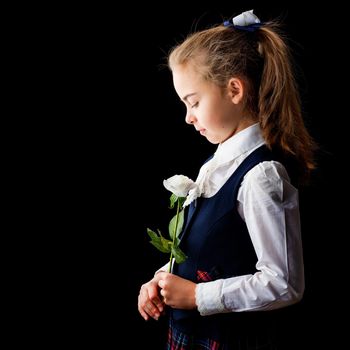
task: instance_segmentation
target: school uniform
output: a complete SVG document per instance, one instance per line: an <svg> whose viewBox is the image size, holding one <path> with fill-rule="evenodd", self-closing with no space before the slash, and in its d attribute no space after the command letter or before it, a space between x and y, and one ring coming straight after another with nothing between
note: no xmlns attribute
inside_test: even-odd
<svg viewBox="0 0 350 350"><path fill-rule="evenodd" d="M187 256L186 262L173 265L173 273L197 283L196 292L197 310L171 309L168 349L275 349L274 318L276 310L295 303L301 299L304 291L304 277L297 189L291 183L285 168L276 155L266 147L257 123L235 135L220 145L212 158L202 166L196 181L201 191L201 196L194 200L187 210L186 224L182 233L180 246Z"/></svg>

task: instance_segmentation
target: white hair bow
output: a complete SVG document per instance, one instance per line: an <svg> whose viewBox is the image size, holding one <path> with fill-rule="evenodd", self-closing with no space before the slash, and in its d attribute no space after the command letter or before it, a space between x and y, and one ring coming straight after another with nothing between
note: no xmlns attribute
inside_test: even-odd
<svg viewBox="0 0 350 350"><path fill-rule="evenodd" d="M261 24L262 24L260 20L253 12L253 10L249 10L244 12L228 21L225 21L224 24L226 26L233 26L238 29L249 31L254 31L259 28L260 28Z"/></svg>
<svg viewBox="0 0 350 350"><path fill-rule="evenodd" d="M257 23L260 23L260 19L253 13L253 10L248 10L250 11L246 11L237 16L235 16L232 20L233 25L236 26L246 26Z"/></svg>

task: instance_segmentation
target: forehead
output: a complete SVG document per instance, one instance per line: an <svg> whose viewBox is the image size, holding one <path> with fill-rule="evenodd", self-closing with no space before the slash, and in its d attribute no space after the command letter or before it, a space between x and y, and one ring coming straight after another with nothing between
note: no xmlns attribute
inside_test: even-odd
<svg viewBox="0 0 350 350"><path fill-rule="evenodd" d="M184 64L182 65L178 65L174 66L172 70L174 87L181 99L188 94L197 92L203 89L208 83L202 79L199 73L195 71L192 65L188 64Z"/></svg>

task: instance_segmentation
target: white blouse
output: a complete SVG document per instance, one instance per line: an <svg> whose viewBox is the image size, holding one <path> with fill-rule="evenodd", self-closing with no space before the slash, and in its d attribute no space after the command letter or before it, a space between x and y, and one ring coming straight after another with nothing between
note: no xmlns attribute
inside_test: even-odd
<svg viewBox="0 0 350 350"><path fill-rule="evenodd" d="M237 208L240 215L246 224L258 259L256 266L256 273L203 283L198 283L196 289L196 302L201 316L224 312L233 312L266 310L278 308L292 304L300 300L304 291L304 275L299 213L298 192L296 188L291 185L288 175L283 165L275 161L266 161L257 165L246 174L238 191ZM218 146L213 158L202 166L196 181L202 190L202 196L209 198L216 194L247 156L256 149L264 144L259 125L255 124L238 133ZM166 267L160 269L167 271Z"/></svg>

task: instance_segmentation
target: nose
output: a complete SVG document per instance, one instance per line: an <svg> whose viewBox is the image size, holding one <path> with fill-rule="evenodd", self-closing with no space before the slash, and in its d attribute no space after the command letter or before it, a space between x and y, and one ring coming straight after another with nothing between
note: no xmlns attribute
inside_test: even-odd
<svg viewBox="0 0 350 350"><path fill-rule="evenodd" d="M191 111L187 111L185 119L186 123L190 124L194 124L196 120L196 118Z"/></svg>

